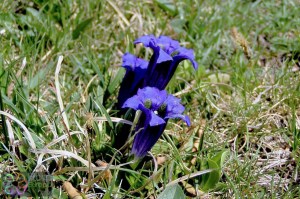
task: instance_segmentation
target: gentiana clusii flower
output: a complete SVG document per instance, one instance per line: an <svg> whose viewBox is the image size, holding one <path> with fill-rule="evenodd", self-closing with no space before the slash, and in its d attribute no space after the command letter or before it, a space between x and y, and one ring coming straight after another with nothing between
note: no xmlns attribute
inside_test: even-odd
<svg viewBox="0 0 300 199"><path fill-rule="evenodd" d="M134 42L135 44L142 43L145 47L149 47L154 51L149 62L139 58L129 53L125 53L123 57L123 62L122 66L126 69L126 73L121 84L118 99L118 107L120 108L126 100L136 94L136 93L139 88L143 88L147 86L155 87L161 90L165 89L175 72L177 67L182 60L189 59L196 70L198 67L197 63L196 63L193 50L184 48L180 46L179 42L170 38L166 36L155 37L154 35L147 35L139 38Z"/></svg>
<svg viewBox="0 0 300 199"><path fill-rule="evenodd" d="M176 71L177 67L181 61L186 60L190 60L194 68L197 69L198 65L195 59L194 52L192 49L188 49L180 46L179 42L170 38L166 36L155 37L154 35L145 35L135 40L134 44L142 43L145 47L149 47L153 50L153 54L150 60L143 83L143 87L149 86L159 88L157 89L163 90L167 85Z"/></svg>
<svg viewBox="0 0 300 199"><path fill-rule="evenodd" d="M141 85L143 81L147 68L148 64L148 61L138 58L135 56L129 53L125 53L123 56L123 61L122 65L126 70L126 72L120 87L118 98L118 107L121 108L124 102L130 97L131 97L136 94L137 90L143 85Z"/></svg>
<svg viewBox="0 0 300 199"><path fill-rule="evenodd" d="M151 149L157 141L162 134L167 124L168 120L173 118L177 118L181 119L186 122L189 127L190 125L190 121L188 116L182 114L185 108L181 105L180 100L172 95L168 94L165 90L160 90L154 87L147 87L138 90L136 95L133 96L124 102L123 108L131 108L135 110L140 110L142 113L136 126L135 131L136 134L134 138L132 150L132 154L137 158L141 158L145 156Z"/></svg>

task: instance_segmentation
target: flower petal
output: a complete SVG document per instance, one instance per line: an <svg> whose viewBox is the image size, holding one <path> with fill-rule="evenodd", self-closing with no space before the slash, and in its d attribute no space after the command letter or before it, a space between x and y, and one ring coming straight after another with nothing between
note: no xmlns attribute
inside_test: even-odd
<svg viewBox="0 0 300 199"><path fill-rule="evenodd" d="M168 95L168 96L165 102L167 105L167 115L170 114L181 114L183 113L185 109L183 105L180 103L180 99L175 97L172 95Z"/></svg>
<svg viewBox="0 0 300 199"><path fill-rule="evenodd" d="M146 47L149 47L151 43L153 46L153 44L156 45L156 38L155 36L151 34L152 35L145 35L141 37L140 37L134 41L134 44L141 43Z"/></svg>
<svg viewBox="0 0 300 199"><path fill-rule="evenodd" d="M151 110L147 108L143 105L140 104L138 108L140 110L145 114L145 119L146 117L144 124L145 122L145 126L149 125L151 126L155 126L160 125L165 123L165 120L157 115Z"/></svg>
<svg viewBox="0 0 300 199"><path fill-rule="evenodd" d="M151 47L154 53L158 53L158 57L156 62L159 63L166 61L173 60L169 53L168 52L163 50L162 47L158 46L157 40L159 40L153 35L146 35L141 37L136 40L135 40L134 44L141 43L146 47ZM166 42L164 38L163 40L161 41L166 43L161 43L163 46L164 44L170 48L171 48L171 41L167 42ZM170 37L169 39L171 40ZM179 46L179 43L178 44Z"/></svg>
<svg viewBox="0 0 300 199"><path fill-rule="evenodd" d="M137 95L134 96L126 100L123 105L122 108L131 108L135 110L137 110L141 107L139 106L143 104L142 103L140 99Z"/></svg>
<svg viewBox="0 0 300 199"><path fill-rule="evenodd" d="M123 57L123 62L122 67L126 68L126 73L121 84L118 97L118 107L121 108L124 102L129 98L136 94L137 90L142 86L147 69L148 63L147 61L139 58L129 53L125 53Z"/></svg>
<svg viewBox="0 0 300 199"><path fill-rule="evenodd" d="M151 126L155 126L160 125L166 123L165 120L160 117L153 112L151 110L151 118L149 122L150 127Z"/></svg>
<svg viewBox="0 0 300 199"><path fill-rule="evenodd" d="M166 52L161 48L163 47L158 46L156 42L156 41L153 40L155 39L151 40L150 40L148 45L146 46L149 47L153 50L153 55L151 55L155 57L156 64L157 63L161 63L167 61L173 60L173 58Z"/></svg>
<svg viewBox="0 0 300 199"><path fill-rule="evenodd" d="M167 98L167 92L164 90L160 90L154 87L146 87L142 89L139 89L137 93L137 94L140 98L143 103L144 103L148 100L152 101L151 102L151 110L157 110L161 105Z"/></svg>
<svg viewBox="0 0 300 199"><path fill-rule="evenodd" d="M161 49L159 49L159 55L157 60L157 64L164 62L171 61L173 61L173 58L167 53L163 50Z"/></svg>
<svg viewBox="0 0 300 199"><path fill-rule="evenodd" d="M164 89L166 84L169 82L169 78L166 77L169 73L171 64L173 60L173 58L165 52L158 46L150 45L153 51L153 55L151 57L147 70L145 78L143 83L143 87L148 86L156 87L160 89Z"/></svg>
<svg viewBox="0 0 300 199"><path fill-rule="evenodd" d="M177 114L170 114L163 119L176 119L177 118L182 120L185 121L188 126L192 125L191 124L189 117L187 115Z"/></svg>
<svg viewBox="0 0 300 199"><path fill-rule="evenodd" d="M191 122L189 117L186 115L185 114L185 119L184 120L188 126L191 126Z"/></svg>
<svg viewBox="0 0 300 199"><path fill-rule="evenodd" d="M164 118L165 120L173 118L173 119L177 118L181 119L186 122L189 127L190 125L190 120L188 116L181 114L183 113L185 109L183 105L180 103L180 99L177 98L172 95L168 95L167 100L166 98L165 104L167 104L166 110L166 114Z"/></svg>
<svg viewBox="0 0 300 199"><path fill-rule="evenodd" d="M157 40L157 44L162 47L163 50L170 55L178 48L180 47L180 45L178 41L174 40L167 36L160 36Z"/></svg>
<svg viewBox="0 0 300 199"><path fill-rule="evenodd" d="M122 67L126 68L128 70L133 70L133 71L137 68L146 69L148 65L148 61L144 60L145 59L138 58L134 55L127 52L123 56L123 60Z"/></svg>
<svg viewBox="0 0 300 199"><path fill-rule="evenodd" d="M146 127L142 130L137 133L134 138L133 145L131 153L135 155L136 158L140 158L144 157L147 153L147 152L151 150L151 149L157 141L162 134L166 126L166 123L160 125L151 127L152 126L148 126Z"/></svg>
<svg viewBox="0 0 300 199"><path fill-rule="evenodd" d="M177 53L173 58L175 63L178 64L183 60L187 59L191 61L193 66L195 70L198 68L198 65L196 61L195 62L195 58L194 51L191 49L187 49L183 47L181 47L176 50L177 52Z"/></svg>

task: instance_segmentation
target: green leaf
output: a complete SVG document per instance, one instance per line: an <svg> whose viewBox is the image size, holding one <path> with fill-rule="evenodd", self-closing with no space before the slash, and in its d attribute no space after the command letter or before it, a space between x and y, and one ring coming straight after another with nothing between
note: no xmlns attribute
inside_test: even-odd
<svg viewBox="0 0 300 199"><path fill-rule="evenodd" d="M163 192L159 195L157 199L182 199L186 198L183 191L179 185L178 184L174 184L174 185L167 186Z"/></svg>
<svg viewBox="0 0 300 199"><path fill-rule="evenodd" d="M96 95L98 100L96 101L98 101L102 104L103 104L104 94L104 89L100 86L98 86L96 91Z"/></svg>
<svg viewBox="0 0 300 199"><path fill-rule="evenodd" d="M56 175L52 176L54 181L67 181L68 179L63 175Z"/></svg>
<svg viewBox="0 0 300 199"><path fill-rule="evenodd" d="M124 75L124 71L125 72L123 68L122 68L119 70L118 71L114 79L110 81L109 85L108 86L108 90L110 94L114 92L120 83Z"/></svg>
<svg viewBox="0 0 300 199"><path fill-rule="evenodd" d="M165 11L172 15L172 16L176 15L177 11L177 9L174 1L172 0L156 0L157 4L158 2L159 7L160 7Z"/></svg>
<svg viewBox="0 0 300 199"><path fill-rule="evenodd" d="M54 198L67 199L68 199L68 195L64 192L61 191L61 189L58 189L54 187L53 188L51 194L53 195L50 197Z"/></svg>
<svg viewBox="0 0 300 199"><path fill-rule="evenodd" d="M127 175L126 173L126 178L128 182L129 183L131 188L136 189L137 189L145 184L146 184L147 180L147 179L144 175L137 173L128 173Z"/></svg>
<svg viewBox="0 0 300 199"><path fill-rule="evenodd" d="M215 155L212 159L215 163L216 162L220 169L221 167L222 169L225 160L228 155L229 155L229 151L227 150L223 151L221 151Z"/></svg>
<svg viewBox="0 0 300 199"><path fill-rule="evenodd" d="M78 25L72 33L72 39L74 40L78 38L82 32L86 29L88 25L92 22L93 18L89 18L85 20L79 24Z"/></svg>
<svg viewBox="0 0 300 199"><path fill-rule="evenodd" d="M50 62L45 68L39 70L31 80L30 79L29 85L29 89L33 89L39 85L39 84L43 83L46 78L47 74L51 69L54 65L54 62Z"/></svg>
<svg viewBox="0 0 300 199"><path fill-rule="evenodd" d="M214 169L213 171L209 173L202 176L201 179L201 189L204 191L206 191L215 187L215 186L219 181L222 175L221 170L222 167L226 158L229 153L229 151L225 150L226 151L221 151L215 155L215 156L210 159L207 160L206 165L204 165L205 169Z"/></svg>
<svg viewBox="0 0 300 199"><path fill-rule="evenodd" d="M99 103L98 104L95 100L94 103L96 104L97 108L99 108L101 112L106 118L111 128L112 126L113 128L113 124L111 119L108 113L107 112L107 111L103 105Z"/></svg>
<svg viewBox="0 0 300 199"><path fill-rule="evenodd" d="M207 160L207 165L205 166L209 167L206 169L215 169L209 173L202 176L201 177L201 189L204 191L206 191L215 187L215 186L219 181L221 176L221 172L220 168L216 162L210 159Z"/></svg>

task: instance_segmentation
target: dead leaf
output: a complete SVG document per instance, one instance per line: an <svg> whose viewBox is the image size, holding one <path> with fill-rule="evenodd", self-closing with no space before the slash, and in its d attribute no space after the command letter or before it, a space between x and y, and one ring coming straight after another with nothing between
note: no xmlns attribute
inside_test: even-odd
<svg viewBox="0 0 300 199"><path fill-rule="evenodd" d="M68 196L72 199L83 199L83 197L82 197L80 192L77 189L73 187L71 183L66 181L66 182L63 183L63 189L67 192Z"/></svg>
<svg viewBox="0 0 300 199"><path fill-rule="evenodd" d="M104 170L101 178L103 181L103 179L108 181L110 184L112 177L112 175L110 170L108 169L106 170ZM101 161L102 160L97 160L96 163L98 166L104 167L108 166L108 163Z"/></svg>

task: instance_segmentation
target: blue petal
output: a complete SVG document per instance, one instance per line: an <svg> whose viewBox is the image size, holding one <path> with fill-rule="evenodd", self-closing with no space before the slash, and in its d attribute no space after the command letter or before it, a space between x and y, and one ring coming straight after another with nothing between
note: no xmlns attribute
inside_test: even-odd
<svg viewBox="0 0 300 199"><path fill-rule="evenodd" d="M188 126L192 125L191 124L189 117L187 115L177 114L170 114L163 119L176 119L177 118L182 120L185 121Z"/></svg>
<svg viewBox="0 0 300 199"><path fill-rule="evenodd" d="M123 67L128 70L133 70L135 67L136 57L133 55L129 53L125 53L123 56L123 60L122 67Z"/></svg>
<svg viewBox="0 0 300 199"><path fill-rule="evenodd" d="M181 105L180 101L181 100L177 98L172 95L168 95L168 96L165 102L167 105L167 115L170 114L181 114L183 113L185 109L183 105Z"/></svg>
<svg viewBox="0 0 300 199"><path fill-rule="evenodd" d="M122 108L131 108L135 110L137 110L141 107L139 106L143 104L142 103L140 99L137 95L134 96L126 100L123 105Z"/></svg>
<svg viewBox="0 0 300 199"><path fill-rule="evenodd" d="M167 37L163 36L158 39L153 35L147 35L141 37L137 39L134 43L143 43L145 47L150 47L153 51L146 73L147 74L143 82L143 87L149 86L156 87L160 89L164 89L168 82L170 81L171 77L167 77L170 72L170 67L173 60L172 56L167 52L163 50L164 46L164 44L168 46L168 48L172 48L169 46L176 46L176 42L171 39ZM156 42L160 39L160 45Z"/></svg>
<svg viewBox="0 0 300 199"><path fill-rule="evenodd" d="M181 119L186 122L189 127L190 125L190 120L188 116L181 114L183 113L185 108L184 107L180 102L180 99L177 98L172 95L168 95L167 100L166 98L165 104L167 104L167 108L165 117L163 118L166 119L164 120L173 118L173 119L177 118Z"/></svg>
<svg viewBox="0 0 300 199"><path fill-rule="evenodd" d="M162 50L161 50L159 46L154 46L150 45L153 50L153 54L151 57L147 70L147 74L145 77L143 84L144 87L149 86L156 87L160 89L164 89L166 84L162 84L161 82L165 82L165 81L169 82L168 78L166 78L169 72L171 63L172 63L173 59L172 57Z"/></svg>
<svg viewBox="0 0 300 199"><path fill-rule="evenodd" d="M143 105L145 104L141 104L138 106L138 110L141 110L143 112L143 116L142 114L139 122L141 122L141 118L142 118L143 124L144 127L148 126L151 120L151 110L150 110Z"/></svg>
<svg viewBox="0 0 300 199"><path fill-rule="evenodd" d="M177 54L173 57L175 63L173 63L179 65L177 64L183 60L187 59L191 61L193 66L195 69L195 71L198 67L198 65L196 61L195 60L194 51L191 49L187 49L183 47L181 47L176 50Z"/></svg>
<svg viewBox="0 0 300 199"><path fill-rule="evenodd" d="M123 108L131 108L135 110L140 110L144 113L146 120L145 118L145 123L151 125L149 126L154 126L159 125L165 123L164 119L155 114L154 110L155 111L163 104L167 97L167 92L164 90L161 91L156 88L150 87L146 87L138 90L137 94L130 98L125 101L122 107ZM145 104L147 100L151 101L151 107L145 107Z"/></svg>
<svg viewBox="0 0 300 199"><path fill-rule="evenodd" d="M123 62L122 67L126 68L126 73L121 84L118 97L118 107L121 108L124 102L129 98L133 96L142 85L143 84L145 75L147 70L148 62L133 55L129 53L125 53L123 57Z"/></svg>
<svg viewBox="0 0 300 199"><path fill-rule="evenodd" d="M157 115L151 110L147 108L143 105L140 104L138 107L138 109L142 111L145 115L145 123L146 125L155 126L162 124L166 123L165 122L164 119L163 119Z"/></svg>
<svg viewBox="0 0 300 199"><path fill-rule="evenodd" d="M185 114L185 119L184 120L188 126L191 126L191 122L189 117L186 115Z"/></svg>
<svg viewBox="0 0 300 199"><path fill-rule="evenodd" d="M154 53L158 53L159 55L156 62L159 63L171 60L173 60L171 56L159 46L158 47L157 38L153 35L146 35L141 37L136 40L135 40L134 44L141 43L146 47L151 47ZM169 46L171 44L165 44Z"/></svg>
<svg viewBox="0 0 300 199"><path fill-rule="evenodd" d="M134 138L133 145L131 153L135 155L136 158L140 158L144 157L147 153L147 152L151 150L151 149L157 141L162 134L166 126L166 123L160 125L151 127L149 126L147 126L142 130L137 133Z"/></svg>
<svg viewBox="0 0 300 199"><path fill-rule="evenodd" d="M166 123L165 120L160 117L153 112L151 112L151 118L149 124L151 126L155 126L160 125Z"/></svg>
<svg viewBox="0 0 300 199"><path fill-rule="evenodd" d="M122 67L126 68L128 70L133 70L133 71L137 68L146 69L148 65L148 62L146 60L138 58L134 55L131 54L127 52L123 56L123 60Z"/></svg>
<svg viewBox="0 0 300 199"><path fill-rule="evenodd" d="M164 62L171 61L174 59L167 53L163 50L161 49L159 49L159 56L157 60L157 64Z"/></svg>
<svg viewBox="0 0 300 199"><path fill-rule="evenodd" d="M139 89L137 93L137 94L144 103L148 100L150 100L152 104L151 109L152 110L157 110L166 99L167 97L168 96L166 91L164 90L160 91L160 90L154 87L146 87L142 89Z"/></svg>
<svg viewBox="0 0 300 199"><path fill-rule="evenodd" d="M151 44L154 45L152 44L156 45L156 38L155 36L151 34L152 35L146 35L139 38L134 41L134 44L141 43L146 47L149 47Z"/></svg>
<svg viewBox="0 0 300 199"><path fill-rule="evenodd" d="M178 41L174 40L167 36L160 36L157 40L157 44L160 46L162 46L163 50L169 54L170 56L178 47L179 49L180 45Z"/></svg>
<svg viewBox="0 0 300 199"><path fill-rule="evenodd" d="M156 57L156 63L159 63L167 61L173 60L173 58L159 46L158 46L156 42L149 42L149 45L146 46L149 47L153 50L153 55L151 55Z"/></svg>

